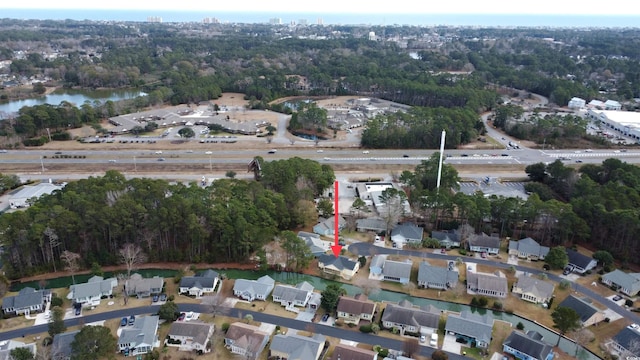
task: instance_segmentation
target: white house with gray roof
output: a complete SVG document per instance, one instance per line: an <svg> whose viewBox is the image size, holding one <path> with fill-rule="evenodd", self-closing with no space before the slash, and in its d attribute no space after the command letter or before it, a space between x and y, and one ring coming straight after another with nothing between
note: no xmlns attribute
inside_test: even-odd
<svg viewBox="0 0 640 360"><path fill-rule="evenodd" d="M360 265L359 261L350 259L344 256L339 256L337 257L332 254L324 254L319 256L318 257L318 267L324 272L328 274L339 276L346 280L350 280L356 274L359 269Z"/></svg>
<svg viewBox="0 0 640 360"><path fill-rule="evenodd" d="M381 231L386 231L386 224L383 219L369 218L361 219L356 220L356 227L357 231L362 232L372 231L378 233L383 232Z"/></svg>
<svg viewBox="0 0 640 360"><path fill-rule="evenodd" d="M71 360L72 351L71 344L75 339L75 335L81 331L76 329L75 331L71 331L57 334L55 335L51 344L51 358L57 360ZM0 359L2 359L1 355Z"/></svg>
<svg viewBox="0 0 640 360"><path fill-rule="evenodd" d="M67 299L72 300L73 303L81 304L84 306L94 306L99 305L101 298L113 295L113 289L117 286L118 282L115 277L105 279L99 276L93 276L85 283L81 284L71 285Z"/></svg>
<svg viewBox="0 0 640 360"><path fill-rule="evenodd" d="M36 343L24 343L20 341L10 340L0 342L0 360L13 360L13 358L10 354L12 350L19 348L24 348L30 351L35 357L37 353Z"/></svg>
<svg viewBox="0 0 640 360"><path fill-rule="evenodd" d="M296 235L304 241L306 245L310 248L311 253L315 256L318 256L324 254L331 249L332 242L324 240L318 234L301 231Z"/></svg>
<svg viewBox="0 0 640 360"><path fill-rule="evenodd" d="M626 273L617 269L612 272L606 274L602 276L602 282L615 289L629 296L634 296L640 292L640 273Z"/></svg>
<svg viewBox="0 0 640 360"><path fill-rule="evenodd" d="M422 261L419 266L417 282L419 287L428 288L432 288L441 290L445 290L450 288L454 288L457 286L459 278L459 273L446 267L439 267L430 265L427 261Z"/></svg>
<svg viewBox="0 0 640 360"><path fill-rule="evenodd" d="M532 260L544 260L550 249L550 247L542 246L532 238L528 237L517 241L509 241L509 249L508 251L509 255L517 256L518 258Z"/></svg>
<svg viewBox="0 0 640 360"><path fill-rule="evenodd" d="M634 323L624 328L613 337L611 344L612 349L622 358L631 359L640 357L640 326Z"/></svg>
<svg viewBox="0 0 640 360"><path fill-rule="evenodd" d="M493 317L489 314L481 315L465 310L459 314L450 313L447 317L445 328L445 333L454 333L457 337L461 337L477 347L482 348L486 348L489 346L492 336L492 331L494 323Z"/></svg>
<svg viewBox="0 0 640 360"><path fill-rule="evenodd" d="M413 224L402 224L398 225L391 230L390 238L397 248L401 248L407 243L420 244L422 243L424 230L422 227L417 226Z"/></svg>
<svg viewBox="0 0 640 360"><path fill-rule="evenodd" d="M483 233L481 234L475 234L469 237L468 242L469 249L470 251L482 253L483 252L488 254L497 255L500 249L500 238L496 236L491 236Z"/></svg>
<svg viewBox="0 0 640 360"><path fill-rule="evenodd" d="M403 284L407 284L410 280L411 270L413 265L412 261L408 259L404 261L395 261L387 259L383 264L382 273L382 277L384 281L388 281L397 282Z"/></svg>
<svg viewBox="0 0 640 360"><path fill-rule="evenodd" d="M199 322L194 322L176 321L171 324L165 343L168 346L175 346L179 348L179 351L194 351L200 353L207 353L211 351L211 347L206 346L213 335L214 331L214 324ZM175 345L179 341L181 342Z"/></svg>
<svg viewBox="0 0 640 360"><path fill-rule="evenodd" d="M458 230L452 230L448 231L432 231L431 238L438 241L441 247L450 248L456 247L460 247L460 236Z"/></svg>
<svg viewBox="0 0 640 360"><path fill-rule="evenodd" d="M311 337L308 337L296 334L278 334L274 336L269 349L269 359L271 357L290 360L317 360L323 351L326 340L325 336L319 334L315 334Z"/></svg>
<svg viewBox="0 0 640 360"><path fill-rule="evenodd" d="M179 293L197 297L201 297L204 294L213 293L219 280L219 274L215 271L211 269L199 272L194 276L185 276L181 278L179 286Z"/></svg>
<svg viewBox="0 0 640 360"><path fill-rule="evenodd" d="M145 354L151 352L153 348L158 347L160 343L157 334L159 318L157 315L138 317L132 326L123 327L121 330L118 341L118 350L128 356L133 356Z"/></svg>
<svg viewBox="0 0 640 360"><path fill-rule="evenodd" d="M554 289L554 283L542 280L535 276L530 276L523 274L518 277L517 282L513 285L512 293L520 295L521 299L527 301L535 303L548 303L553 295Z"/></svg>
<svg viewBox="0 0 640 360"><path fill-rule="evenodd" d="M294 286L279 284L275 286L272 296L274 302L280 303L287 310L298 313L300 311L294 307L306 307L313 294L314 287L306 281L304 281Z"/></svg>
<svg viewBox="0 0 640 360"><path fill-rule="evenodd" d="M258 300L265 301L273 290L275 286L275 280L267 275L265 275L256 280L236 279L234 285L233 291L234 295L248 301Z"/></svg>
<svg viewBox="0 0 640 360"><path fill-rule="evenodd" d="M51 290L47 289L43 290L36 290L30 287L25 287L19 291L17 295L13 296L7 296L3 299L2 310L5 315L28 315L34 312L43 312L46 306L46 303L51 301Z"/></svg>

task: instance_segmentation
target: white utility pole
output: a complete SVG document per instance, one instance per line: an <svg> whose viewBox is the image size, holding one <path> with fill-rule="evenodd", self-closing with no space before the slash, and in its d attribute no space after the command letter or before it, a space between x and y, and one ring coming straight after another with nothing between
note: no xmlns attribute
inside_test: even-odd
<svg viewBox="0 0 640 360"><path fill-rule="evenodd" d="M439 191L439 189L441 182L442 169L443 163L443 159L445 143L446 132L444 129L441 134L440 156L439 160L439 164L437 178L437 182L436 187Z"/></svg>

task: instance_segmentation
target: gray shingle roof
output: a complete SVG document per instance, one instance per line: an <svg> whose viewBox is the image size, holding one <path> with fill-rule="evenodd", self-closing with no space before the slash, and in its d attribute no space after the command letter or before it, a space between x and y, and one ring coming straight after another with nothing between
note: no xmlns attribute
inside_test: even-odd
<svg viewBox="0 0 640 360"><path fill-rule="evenodd" d="M626 273L618 269L617 269L612 272L603 275L603 281L607 280L629 290L632 295L640 291L640 274L635 273L631 274Z"/></svg>
<svg viewBox="0 0 640 360"><path fill-rule="evenodd" d="M380 219L366 218L368 219L360 219L356 220L356 227L359 228L376 231L382 231L386 230L386 225L384 221Z"/></svg>
<svg viewBox="0 0 640 360"><path fill-rule="evenodd" d="M542 246L532 238L528 237L517 241L509 241L509 249L511 250L513 249L528 255L534 255L540 257L546 257L550 249L546 246Z"/></svg>
<svg viewBox="0 0 640 360"><path fill-rule="evenodd" d="M328 266L332 265L336 267L338 270L342 270L346 269L351 270L355 269L357 262L346 257L342 256L337 257L332 254L323 254L318 257L318 262L324 264L324 266Z"/></svg>
<svg viewBox="0 0 640 360"><path fill-rule="evenodd" d="M448 268L431 266L428 262L424 261L419 265L418 274L418 282L432 283L443 284L454 284L458 282L459 277L459 273L455 271L448 270Z"/></svg>
<svg viewBox="0 0 640 360"><path fill-rule="evenodd" d="M423 236L424 229L413 224L401 224L393 228L391 232L391 238L398 235L402 236L407 239L412 240L417 240L421 241Z"/></svg>
<svg viewBox="0 0 640 360"><path fill-rule="evenodd" d="M482 315L474 314L469 311L462 311L460 315L452 314L448 315L445 327L446 331L449 331L476 339L476 341L481 341L488 344L491 340L492 330L494 322L493 317L489 314Z"/></svg>
<svg viewBox="0 0 640 360"><path fill-rule="evenodd" d="M275 286L273 293L273 297L278 297L286 301L292 302L297 300L298 301L305 301L309 292L313 291L313 286L306 282L302 282L295 287L280 284Z"/></svg>
<svg viewBox="0 0 640 360"><path fill-rule="evenodd" d="M118 344L131 344L132 347L136 347L141 344L146 344L153 345L156 339L156 332L158 325L159 317L155 315L140 317L135 321L134 326L129 326L125 328L122 328L120 336L118 340Z"/></svg>
<svg viewBox="0 0 640 360"><path fill-rule="evenodd" d="M513 331L505 340L503 344L508 346L532 357L535 359L544 360L552 350L552 347L541 340L536 339L528 334L524 334L518 331Z"/></svg>
<svg viewBox="0 0 640 360"><path fill-rule="evenodd" d="M51 349L51 353L54 359L65 359L71 355L72 350L71 345L75 338L76 334L80 332L80 330L76 330L58 334L54 336Z"/></svg>
<svg viewBox="0 0 640 360"><path fill-rule="evenodd" d="M401 278L410 278L411 270L412 266L412 262L403 262L388 260L387 259L384 263L382 272L384 276L394 277Z"/></svg>
<svg viewBox="0 0 640 360"><path fill-rule="evenodd" d="M279 334L273 337L270 348L272 351L276 351L288 354L287 359L290 360L316 360L320 348L324 346L326 338L320 334L316 334L312 337L307 337L296 334L287 335Z"/></svg>
<svg viewBox="0 0 640 360"><path fill-rule="evenodd" d="M48 289L42 290L36 290L30 287L25 287L19 291L17 295L5 297L3 300L2 307L4 309L12 308L17 310L22 309L41 304L43 304L44 296L46 296L52 292Z"/></svg>
<svg viewBox="0 0 640 360"><path fill-rule="evenodd" d="M579 267L585 269L587 268L589 264L593 259L594 258L579 253L579 252L575 251L571 249L566 249L566 251L568 258L568 263Z"/></svg>
<svg viewBox="0 0 640 360"><path fill-rule="evenodd" d="M345 296L340 296L338 301L337 308L337 312L344 312L350 314L373 314L376 304L372 301L368 300L365 295L360 294L353 298Z"/></svg>
<svg viewBox="0 0 640 360"><path fill-rule="evenodd" d="M208 338L209 332L214 324L209 324L198 322L193 322L177 321L172 323L168 333L169 336L184 336L192 338L196 343L200 344L205 345Z"/></svg>
<svg viewBox="0 0 640 360"><path fill-rule="evenodd" d="M253 295L260 294L264 295L265 300L266 299L275 286L275 280L267 275L266 275L256 280L236 279L234 285L234 292L239 291L243 293L247 293Z"/></svg>
<svg viewBox="0 0 640 360"><path fill-rule="evenodd" d="M491 248L500 248L500 238L487 235L483 233L479 235L476 234L471 236L468 241L470 246L484 247Z"/></svg>
<svg viewBox="0 0 640 360"><path fill-rule="evenodd" d="M562 301L557 307L567 307L573 309L580 317L580 321L584 322L588 320L595 314L600 311L599 309L581 299L576 297L572 295L570 295Z"/></svg>
<svg viewBox="0 0 640 360"><path fill-rule="evenodd" d="M72 285L70 286L70 290L69 299L76 299L97 296L110 292L113 288L117 286L117 278L112 278L104 279L98 276L93 276L95 277L90 278L87 283Z"/></svg>
<svg viewBox="0 0 640 360"><path fill-rule="evenodd" d="M458 243L460 242L459 234L457 232L453 231L432 231L431 236L431 238L441 241L448 241Z"/></svg>
<svg viewBox="0 0 640 360"><path fill-rule="evenodd" d="M523 274L519 276L516 286L522 289L523 292L530 293L534 294L536 297L544 299L550 298L552 296L554 289L554 284L537 278L538 277L528 276Z"/></svg>
<svg viewBox="0 0 640 360"><path fill-rule="evenodd" d="M467 280L468 284L473 284L474 288L480 289L494 291L502 293L508 293L508 283L507 279L503 277L495 276L489 274L475 273L467 273Z"/></svg>
<svg viewBox="0 0 640 360"><path fill-rule="evenodd" d="M640 329L633 329L629 327L626 327L613 337L613 340L628 351L632 352L632 354L636 356L640 356Z"/></svg>
<svg viewBox="0 0 640 360"><path fill-rule="evenodd" d="M195 276L188 276L182 277L179 287L190 288L197 288L201 289L208 288L212 288L217 278L220 277L218 273L212 270L206 270L196 274Z"/></svg>
<svg viewBox="0 0 640 360"><path fill-rule="evenodd" d="M421 327L437 328L440 317L440 311L436 312L434 308L427 311L418 308L406 306L412 304L405 302L401 304L396 305L392 304L388 304L385 309L381 319L383 322L388 321L393 323L409 325Z"/></svg>

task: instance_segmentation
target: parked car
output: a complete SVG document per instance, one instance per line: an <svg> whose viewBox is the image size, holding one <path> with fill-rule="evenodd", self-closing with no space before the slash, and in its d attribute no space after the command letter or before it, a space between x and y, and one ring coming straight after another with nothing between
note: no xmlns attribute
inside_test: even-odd
<svg viewBox="0 0 640 360"><path fill-rule="evenodd" d="M322 322L326 322L329 319L330 315L329 313L325 313L322 318L321 320Z"/></svg>
<svg viewBox="0 0 640 360"><path fill-rule="evenodd" d="M573 271L573 267L569 266L565 267L563 271L563 275L568 275Z"/></svg>
<svg viewBox="0 0 640 360"><path fill-rule="evenodd" d="M158 161L165 161L165 158L158 158L157 162Z"/></svg>
<svg viewBox="0 0 640 360"><path fill-rule="evenodd" d="M441 254L446 254L446 248L441 248Z"/></svg>
<svg viewBox="0 0 640 360"><path fill-rule="evenodd" d="M420 338L420 342L423 343L426 341L426 337L425 335L421 335Z"/></svg>
<svg viewBox="0 0 640 360"><path fill-rule="evenodd" d="M75 310L75 316L80 316L81 314L81 307L76 307Z"/></svg>
<svg viewBox="0 0 640 360"><path fill-rule="evenodd" d="M158 295L154 295L152 298L152 302L154 303L159 301L159 297Z"/></svg>
<svg viewBox="0 0 640 360"><path fill-rule="evenodd" d="M161 294L160 295L159 300L163 302L165 302L167 299L167 295L163 293Z"/></svg>
<svg viewBox="0 0 640 360"><path fill-rule="evenodd" d="M482 252L481 255L482 258L487 258L487 256L486 252Z"/></svg>
<svg viewBox="0 0 640 360"><path fill-rule="evenodd" d="M186 317L186 313L182 312L177 319L177 321L184 321Z"/></svg>
<svg viewBox="0 0 640 360"><path fill-rule="evenodd" d="M135 315L131 315L129 318L128 325L129 323L129 327L130 326L134 325L135 321Z"/></svg>
<svg viewBox="0 0 640 360"><path fill-rule="evenodd" d="M272 149L268 151L268 154L274 154L278 151L276 149Z"/></svg>
<svg viewBox="0 0 640 360"><path fill-rule="evenodd" d="M128 322L128 321L127 317L122 317L120 324L120 326L126 326Z"/></svg>

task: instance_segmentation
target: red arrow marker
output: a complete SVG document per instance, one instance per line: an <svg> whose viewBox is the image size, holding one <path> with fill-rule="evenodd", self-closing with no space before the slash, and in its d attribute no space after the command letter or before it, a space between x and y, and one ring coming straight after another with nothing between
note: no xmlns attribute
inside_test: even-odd
<svg viewBox="0 0 640 360"><path fill-rule="evenodd" d="M334 245L330 246L335 256L338 257L342 249L342 245L339 244L339 212L338 199L339 183L336 179L334 182Z"/></svg>

